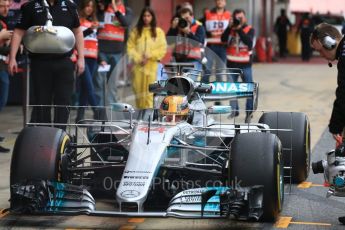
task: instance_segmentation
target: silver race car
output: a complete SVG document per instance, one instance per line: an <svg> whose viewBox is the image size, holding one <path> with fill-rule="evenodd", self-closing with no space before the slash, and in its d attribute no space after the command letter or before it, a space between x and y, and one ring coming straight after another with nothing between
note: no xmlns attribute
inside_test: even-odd
<svg viewBox="0 0 345 230"><path fill-rule="evenodd" d="M58 128L38 126L23 128L15 143L11 165L11 209L18 213L78 214L120 216L144 216L194 218L232 218L244 220L274 221L283 207L284 193L284 182L296 183L305 180L309 173L310 151L310 132L308 118L304 113L284 112L264 112L257 123L240 123L226 118L231 111L231 106L207 106L208 101L223 100L244 97L252 97L257 105L258 83L239 83L217 82L206 84L194 82L186 75L174 76L151 85L150 89L155 95L155 108L136 112L131 105L120 103L112 105L107 121L88 121L78 124L71 124L68 133Z"/></svg>

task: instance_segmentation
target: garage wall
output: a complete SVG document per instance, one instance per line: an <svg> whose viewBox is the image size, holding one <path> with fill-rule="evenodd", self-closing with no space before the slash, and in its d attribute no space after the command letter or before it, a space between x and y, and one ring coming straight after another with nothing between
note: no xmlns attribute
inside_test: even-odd
<svg viewBox="0 0 345 230"><path fill-rule="evenodd" d="M162 0L151 0L150 5L152 9L156 12L157 21L157 25L165 31L169 31L168 30L170 26L170 20L173 16L174 12L174 4L172 0L164 0L164 7L162 7Z"/></svg>
<svg viewBox="0 0 345 230"><path fill-rule="evenodd" d="M145 6L145 0L126 0L126 5L133 10L133 13L134 17L132 22L132 26L137 24L139 16L140 16L141 11Z"/></svg>

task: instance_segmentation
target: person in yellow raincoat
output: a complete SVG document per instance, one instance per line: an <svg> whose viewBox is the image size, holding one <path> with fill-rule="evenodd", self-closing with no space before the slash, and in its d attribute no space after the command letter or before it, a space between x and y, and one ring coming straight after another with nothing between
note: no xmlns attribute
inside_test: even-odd
<svg viewBox="0 0 345 230"><path fill-rule="evenodd" d="M141 13L136 27L130 32L127 44L127 52L130 60L133 64L132 74L132 85L136 100L136 107L139 109L153 108L153 94L148 91L149 84L154 83L157 78L157 74L158 62L165 56L167 48L165 34L162 29L158 28L156 25L156 19L154 11L150 7L145 7Z"/></svg>

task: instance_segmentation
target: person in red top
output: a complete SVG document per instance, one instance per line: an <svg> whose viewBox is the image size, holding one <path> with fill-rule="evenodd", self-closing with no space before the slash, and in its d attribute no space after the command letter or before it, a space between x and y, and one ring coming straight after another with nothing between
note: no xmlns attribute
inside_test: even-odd
<svg viewBox="0 0 345 230"><path fill-rule="evenodd" d="M252 71L252 51L254 44L254 39L255 31L251 26L247 24L247 20L243 9L236 9L233 13L233 18L228 27L221 36L221 40L224 42L228 42L227 51L227 68L239 68L243 71L242 82L253 82ZM253 102L252 98L248 98L246 104L246 115L245 122L250 122L252 116L253 108ZM237 100L231 100L230 104L234 112L229 117L234 117L239 115L239 108ZM238 82L238 75L230 75L233 77L228 81L234 82Z"/></svg>
<svg viewBox="0 0 345 230"><path fill-rule="evenodd" d="M100 104L104 105L117 102L117 90L116 86L118 74L121 71L117 69L117 65L121 63L121 59L125 50L125 46L127 38L127 31L132 22L133 14L131 9L125 6L122 0L100 0L99 6L103 5L105 8L98 13L98 19L101 23L98 33L99 49L99 54L98 58L101 65L110 64L110 70L106 73L98 73L99 76L94 79L95 89L97 97L100 99ZM104 96L104 81L107 81L107 94L105 99Z"/></svg>
<svg viewBox="0 0 345 230"><path fill-rule="evenodd" d="M97 67L98 48L97 29L99 25L96 15L96 4L95 0L82 0L80 3L79 15L80 19L80 26L83 32L84 40L84 46L85 68L84 72L77 80L77 84L79 91L79 106L77 114L76 123L84 119L85 107L89 104L93 106L94 116L95 120L100 118L100 110L95 107L99 105L99 101L98 101L94 92L93 77Z"/></svg>
<svg viewBox="0 0 345 230"><path fill-rule="evenodd" d="M213 9L205 11L204 21L203 23L206 30L206 37L207 47L206 51L207 63L206 68L207 66L207 72L210 73L214 64L216 69L220 69L225 68L226 60L226 42L221 42L221 36L224 31L228 26L229 22L231 18L231 12L226 9L226 0L215 0L215 5L216 5ZM204 78L204 81L208 81L208 79Z"/></svg>
<svg viewBox="0 0 345 230"><path fill-rule="evenodd" d="M174 61L179 62L187 62L193 64L195 71L191 70L189 77L193 79L194 81L197 80L202 70L202 53L201 48L203 47L205 40L205 32L204 27L197 22L194 17L192 5L188 2L184 2L186 3L182 3L177 15L171 22L171 26L167 32L167 36L168 44L174 45L173 57Z"/></svg>

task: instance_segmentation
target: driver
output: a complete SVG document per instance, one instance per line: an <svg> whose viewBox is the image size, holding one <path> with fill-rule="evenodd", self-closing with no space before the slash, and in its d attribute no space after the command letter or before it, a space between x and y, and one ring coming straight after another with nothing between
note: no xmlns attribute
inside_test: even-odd
<svg viewBox="0 0 345 230"><path fill-rule="evenodd" d="M166 96L163 100L161 104L159 112L166 122L174 122L186 121L189 114L189 108L187 98L183 96L172 95L170 96Z"/></svg>

